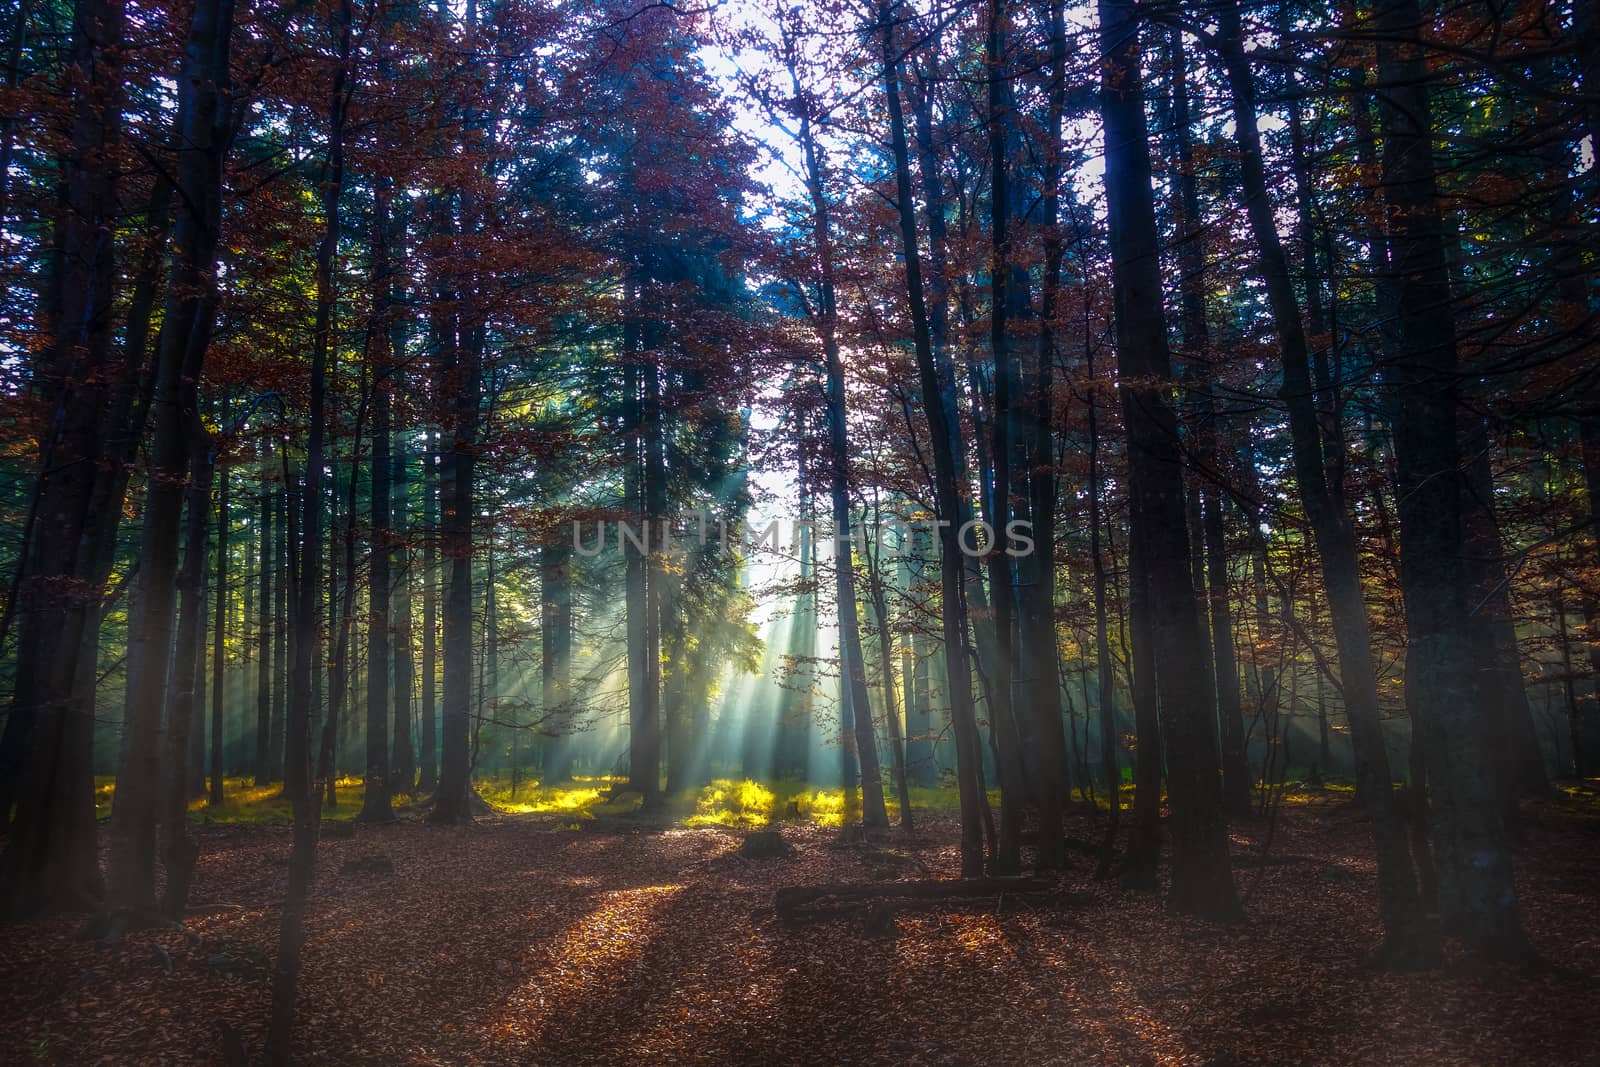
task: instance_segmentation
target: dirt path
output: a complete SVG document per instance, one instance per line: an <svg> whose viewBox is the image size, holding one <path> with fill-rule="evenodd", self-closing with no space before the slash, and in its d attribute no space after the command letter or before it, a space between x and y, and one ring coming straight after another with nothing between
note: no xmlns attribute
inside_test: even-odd
<svg viewBox="0 0 1600 1067"><path fill-rule="evenodd" d="M1365 969L1362 955L1376 940L1363 828L1349 811L1326 808L1288 813L1254 898L1249 925L1219 930L1167 915L1155 899L1117 894L1088 882L1087 861L1063 881L1063 894L1094 894L1092 903L1056 908L1047 901L952 905L899 915L889 936L865 937L859 917L786 930L769 915L777 885L895 875L897 866L834 847L828 830L789 828L793 857L750 862L728 855L738 839L715 829L623 834L554 830L548 820L502 818L459 831L406 823L324 843L308 938L296 1048L305 1064L933 1063L1309 1064L1313 1063L1576 1064L1600 1062L1600 956L1599 827L1557 815L1530 829L1522 897L1529 927L1551 970L1379 975ZM268 997L262 952L272 950L288 837L285 829L205 828L194 901L218 906L190 919L198 944L175 932L141 932L112 947L73 941L74 919L0 928L0 1063L216 1063L221 1019L259 1048ZM954 873L953 828L937 824L915 839L890 845L938 874ZM387 856L394 874L342 873L351 859ZM1241 858L1241 885L1256 870Z"/></svg>

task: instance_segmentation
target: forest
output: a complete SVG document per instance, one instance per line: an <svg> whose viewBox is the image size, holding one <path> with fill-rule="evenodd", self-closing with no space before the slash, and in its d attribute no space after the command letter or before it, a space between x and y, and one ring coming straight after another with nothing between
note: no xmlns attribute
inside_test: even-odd
<svg viewBox="0 0 1600 1067"><path fill-rule="evenodd" d="M0 1060L7 1063L426 1064L1594 1064L1600 1055L1600 2L1579 0L0 0Z"/></svg>

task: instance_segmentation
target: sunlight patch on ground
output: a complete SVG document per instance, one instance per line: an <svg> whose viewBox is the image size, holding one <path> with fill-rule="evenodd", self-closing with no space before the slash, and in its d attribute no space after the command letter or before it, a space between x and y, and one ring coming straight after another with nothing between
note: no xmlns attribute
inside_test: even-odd
<svg viewBox="0 0 1600 1067"><path fill-rule="evenodd" d="M955 927L954 937L957 944L970 953L989 951L999 951L1010 955L1012 950L1004 931L994 914L951 915L949 920Z"/></svg>
<svg viewBox="0 0 1600 1067"><path fill-rule="evenodd" d="M658 927L656 913L684 887L678 883L615 891L604 894L600 906L550 943L559 946L550 960L529 961L529 979L513 994L499 1018L491 1024L491 1032L498 1038L529 1042L537 1041L550 1021L579 1010L578 1003L620 979L650 943Z"/></svg>

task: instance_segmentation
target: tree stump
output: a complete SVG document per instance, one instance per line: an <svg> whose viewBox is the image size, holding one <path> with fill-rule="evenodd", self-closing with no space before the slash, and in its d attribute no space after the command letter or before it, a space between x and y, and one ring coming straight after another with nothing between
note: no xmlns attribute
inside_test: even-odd
<svg viewBox="0 0 1600 1067"><path fill-rule="evenodd" d="M783 838L781 832L775 829L750 831L737 851L742 856L753 859L774 858L782 858L791 854L792 849Z"/></svg>

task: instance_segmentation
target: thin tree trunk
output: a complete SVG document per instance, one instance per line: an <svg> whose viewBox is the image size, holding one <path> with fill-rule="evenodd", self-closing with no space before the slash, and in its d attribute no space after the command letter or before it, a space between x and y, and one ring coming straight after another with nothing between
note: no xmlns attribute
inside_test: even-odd
<svg viewBox="0 0 1600 1067"><path fill-rule="evenodd" d="M888 4L880 1L879 18L885 34L883 74L890 119L901 240L918 373L934 459L935 496L938 513L945 520L938 525L941 550L941 616L948 695L957 751L957 776L960 805L962 877L982 876L984 865L982 815L981 758L968 657L967 616L964 587L966 571L955 519L964 519L956 467L958 427L953 421L953 389L943 389L933 349L923 287L909 165L909 155L899 88L899 69L887 31L890 24ZM925 165L924 181L931 178Z"/></svg>
<svg viewBox="0 0 1600 1067"><path fill-rule="evenodd" d="M274 493L277 507L274 594L273 672L274 676L269 731L268 761L269 781L283 782L285 743L285 725L289 694L291 620L290 615L290 540L289 519L291 491L286 473ZM280 445L280 463L285 454Z"/></svg>
<svg viewBox="0 0 1600 1067"><path fill-rule="evenodd" d="M1220 418L1216 411L1213 362L1205 304L1206 268L1205 231L1199 201L1189 103L1188 59L1181 31L1173 30L1173 123L1176 143L1181 237L1179 247L1182 333L1190 365L1196 373L1198 447L1214 478L1223 472ZM1250 780L1228 592L1225 537L1222 514L1224 498L1220 490L1210 486L1205 490L1200 527L1194 537L1204 542L1209 625L1220 726L1225 811L1234 819L1248 815L1250 808Z"/></svg>
<svg viewBox="0 0 1600 1067"><path fill-rule="evenodd" d="M162 861L166 877L160 912L169 919L180 920L186 907L189 883L200 848L188 828L187 810L190 791L189 761L191 732L202 709L195 690L201 676L193 649L204 645L201 638L209 499L214 456L208 442L199 449L193 461L187 506L184 564L178 578L180 598L175 660L171 682L172 701L168 713L162 805L160 820L163 845Z"/></svg>
<svg viewBox="0 0 1600 1067"><path fill-rule="evenodd" d="M254 767L255 784L260 787L270 781L270 725L272 701L272 644L273 620L272 580L273 512L270 486L265 473L266 462L264 453L260 500L258 616L257 638L258 642L257 709Z"/></svg>
<svg viewBox="0 0 1600 1067"><path fill-rule="evenodd" d="M391 822L394 818L390 797L391 792L388 735L391 625L390 614L391 571L390 482L392 471L389 418L392 365L383 349L389 334L381 321L372 332L375 359L372 371L372 452L370 460L370 521L367 647L367 694L365 732L365 790L360 820L372 822ZM387 292L387 206L380 191L380 205L375 212L374 234L379 236L373 258L373 277Z"/></svg>
<svg viewBox="0 0 1600 1067"><path fill-rule="evenodd" d="M1100 759L1107 797L1108 817L1096 877L1103 878L1109 872L1119 828L1121 803L1121 775L1117 755L1118 728L1115 703L1116 683L1109 639L1107 601L1107 574L1101 548L1101 439L1098 423L1098 384L1095 379L1093 348L1085 330L1085 375L1087 379L1087 421L1089 456L1088 514L1094 605L1098 720L1100 736Z"/></svg>
<svg viewBox="0 0 1600 1067"><path fill-rule="evenodd" d="M436 455L430 433L424 448L423 509L424 520L423 565L423 619L421 685L421 754L418 787L419 792L429 792L435 787L437 778L437 716L436 695L438 572L438 487Z"/></svg>
<svg viewBox="0 0 1600 1067"><path fill-rule="evenodd" d="M209 805L218 806L224 802L224 768L223 763L225 722L226 626L228 611L229 495L230 480L227 462L219 456L215 470L218 483L216 552L214 585L215 600L212 624L212 671Z"/></svg>
<svg viewBox="0 0 1600 1067"><path fill-rule="evenodd" d="M641 529L647 529L643 515L643 456L639 397L641 376L635 352L638 342L636 282L631 277L625 285L623 339L623 396L622 403L625 525L619 525L619 547L625 559L625 594L627 661L629 696L629 782L652 807L658 805L659 765L657 697L648 691L646 561L642 544L635 539Z"/></svg>
<svg viewBox="0 0 1600 1067"><path fill-rule="evenodd" d="M412 739L412 699L414 679L414 642L412 625L411 566L412 553L409 542L410 476L410 458L403 444L393 452L393 493L392 522L397 571L394 576L393 619L393 756L391 766L391 793L410 794L415 791L416 762Z"/></svg>
<svg viewBox="0 0 1600 1067"><path fill-rule="evenodd" d="M545 738L542 774L545 784L568 780L571 776L571 732L575 726L573 710L568 706L572 636L572 591L570 571L573 551L567 543L551 542L541 549L541 662L544 730L555 735Z"/></svg>
<svg viewBox="0 0 1600 1067"><path fill-rule="evenodd" d="M272 990L265 1058L270 1067L282 1067L289 1062L296 993L304 936L304 915L315 870L321 811L318 784L312 777L312 730L311 679L318 643L322 553L327 378L333 353L333 316L336 297L334 263L341 231L340 201L344 182L344 129L350 94L346 87L351 64L353 11L350 0L339 0L336 10L339 59L330 95L328 151L320 185L325 228L316 259L316 296L305 475L302 494L301 545L291 699L286 723L285 790L290 796L293 813L293 833L286 892L280 920L278 952L271 983Z"/></svg>

